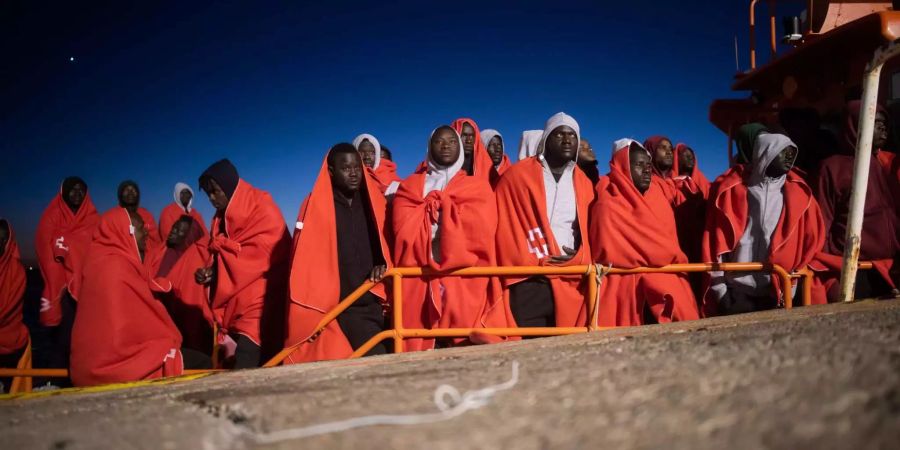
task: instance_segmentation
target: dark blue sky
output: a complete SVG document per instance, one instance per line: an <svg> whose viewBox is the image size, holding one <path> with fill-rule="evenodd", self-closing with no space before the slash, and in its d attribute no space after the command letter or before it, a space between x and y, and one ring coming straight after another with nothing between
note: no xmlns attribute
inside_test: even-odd
<svg viewBox="0 0 900 450"><path fill-rule="evenodd" d="M583 136L591 140L605 174L612 140L622 137L644 138L661 133L696 148L701 167L711 179L726 168L726 137L706 120L712 99L746 95L728 90L735 72L734 35L746 47L746 2L622 2L618 5L600 5L607 2L337 2L219 2L215 5L195 5L191 2L114 2L85 6L70 2L21 2L0 5L0 43L4 57L0 69L0 124L0 215L10 219L29 257L36 223L64 176L76 174L86 179L99 211L115 205L115 187L122 179L135 179L142 187L142 204L156 214L171 200L174 182L185 181L196 187L198 174L217 158L229 157L247 181L271 192L291 224L328 147L367 131L392 148L403 177L422 159L429 130L463 116L473 117L482 128L496 128L507 138L507 152L514 156L522 130L542 128L546 117L563 110L579 120ZM203 197L194 202L208 220L212 208ZM741 63L746 70L747 54L742 49Z"/></svg>

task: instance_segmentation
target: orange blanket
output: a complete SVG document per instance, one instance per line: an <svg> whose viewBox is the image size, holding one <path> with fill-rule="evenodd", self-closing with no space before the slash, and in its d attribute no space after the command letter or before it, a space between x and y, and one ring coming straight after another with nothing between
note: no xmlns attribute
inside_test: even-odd
<svg viewBox="0 0 900 450"><path fill-rule="evenodd" d="M9 229L9 238L5 246L4 252L0 259L0 355L10 354L23 348L28 343L28 331L23 322L23 299L26 283L25 271L20 261L20 254L12 225L7 222Z"/></svg>

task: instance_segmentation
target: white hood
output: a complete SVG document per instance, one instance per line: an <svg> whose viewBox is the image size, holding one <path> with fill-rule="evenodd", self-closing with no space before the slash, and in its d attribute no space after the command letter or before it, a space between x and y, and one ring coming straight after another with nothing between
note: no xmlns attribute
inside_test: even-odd
<svg viewBox="0 0 900 450"><path fill-rule="evenodd" d="M175 186L174 191L174 198L175 202L179 207L183 207L180 200L180 194L183 190L187 189L191 194L191 199L185 209L187 213L190 213L192 209L192 205L194 197L194 192L191 187L187 184L182 182L178 182Z"/></svg>
<svg viewBox="0 0 900 450"><path fill-rule="evenodd" d="M580 128L576 120L563 112L559 112L550 117L547 121L540 140L537 151L538 154L543 153L546 141L552 131L561 126L567 126L571 128L575 131L577 138L576 145L575 143L576 152L575 161L580 151Z"/></svg>
<svg viewBox="0 0 900 450"><path fill-rule="evenodd" d="M375 160L374 165L371 169L376 169L379 167L381 159L381 147L379 141L375 137L370 134L364 134L359 135L353 139L352 144L359 151L359 147L363 141L367 140L372 143L375 148Z"/></svg>
<svg viewBox="0 0 900 450"><path fill-rule="evenodd" d="M543 134L543 130L527 130L522 133L522 138L520 142L519 149L518 160L522 160L536 155L539 143Z"/></svg>
<svg viewBox="0 0 900 450"><path fill-rule="evenodd" d="M502 136L497 130L493 129L487 129L482 131L481 132L481 138L485 148L487 148L491 140L495 137L499 137L501 140L501 149L505 152L505 144Z"/></svg>
<svg viewBox="0 0 900 450"><path fill-rule="evenodd" d="M461 169L464 163L464 153L461 139L458 132L454 131L458 139L459 145L459 154L457 159L451 166L441 166L432 160L430 153L430 141L434 134L439 129L436 129L431 132L426 149L427 170L423 195L423 197L433 190L443 190L449 182Z"/></svg>

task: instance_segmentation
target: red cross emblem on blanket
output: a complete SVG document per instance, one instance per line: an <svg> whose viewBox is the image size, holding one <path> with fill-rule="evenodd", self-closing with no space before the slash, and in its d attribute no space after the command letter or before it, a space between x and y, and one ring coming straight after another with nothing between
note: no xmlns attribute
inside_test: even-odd
<svg viewBox="0 0 900 450"><path fill-rule="evenodd" d="M530 253L534 253L538 259L540 259L549 256L548 246L544 235L541 229L538 227L528 231L527 242Z"/></svg>

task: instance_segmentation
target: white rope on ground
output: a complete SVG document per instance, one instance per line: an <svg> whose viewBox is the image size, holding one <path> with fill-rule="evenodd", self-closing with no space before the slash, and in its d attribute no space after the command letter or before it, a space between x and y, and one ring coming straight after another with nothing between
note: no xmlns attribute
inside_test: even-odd
<svg viewBox="0 0 900 450"><path fill-rule="evenodd" d="M434 402L439 412L403 415L373 415L297 428L293 428L267 433L252 433L251 439L258 444L269 444L350 430L357 428L378 425L420 425L445 421L461 415L468 411L480 408L488 404L494 395L502 391L510 389L518 383L519 373L519 361L512 361L512 377L505 382L480 389L468 391L462 394L455 387L445 384L438 386L434 392Z"/></svg>

